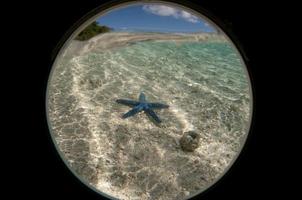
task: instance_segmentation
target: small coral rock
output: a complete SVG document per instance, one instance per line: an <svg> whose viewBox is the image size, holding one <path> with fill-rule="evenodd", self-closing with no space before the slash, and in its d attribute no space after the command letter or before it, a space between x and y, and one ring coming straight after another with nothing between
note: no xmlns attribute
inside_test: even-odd
<svg viewBox="0 0 302 200"><path fill-rule="evenodd" d="M187 131L189 132L185 132L183 136L181 137L180 142L181 148L185 151L193 152L191 151L193 151L198 147L199 143L200 135L193 131Z"/></svg>

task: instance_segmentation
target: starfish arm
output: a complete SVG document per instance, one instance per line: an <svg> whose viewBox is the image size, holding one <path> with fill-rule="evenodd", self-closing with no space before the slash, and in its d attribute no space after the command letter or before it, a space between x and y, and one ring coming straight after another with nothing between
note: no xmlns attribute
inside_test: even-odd
<svg viewBox="0 0 302 200"><path fill-rule="evenodd" d="M161 123L161 120L160 119L152 109L145 109L145 112L151 117L158 123Z"/></svg>
<svg viewBox="0 0 302 200"><path fill-rule="evenodd" d="M122 118L124 118L124 119L134 115L141 111L142 109L142 107L141 106L137 106L135 107L123 115Z"/></svg>
<svg viewBox="0 0 302 200"><path fill-rule="evenodd" d="M160 103L149 103L149 107L152 109L156 109L169 108L169 105L164 104Z"/></svg>
<svg viewBox="0 0 302 200"><path fill-rule="evenodd" d="M136 106L140 103L139 102L131 100L123 99L117 99L116 102L124 105L131 106Z"/></svg>
<svg viewBox="0 0 302 200"><path fill-rule="evenodd" d="M141 102L145 102L146 100L146 99L145 95L142 91L139 96L139 101Z"/></svg>

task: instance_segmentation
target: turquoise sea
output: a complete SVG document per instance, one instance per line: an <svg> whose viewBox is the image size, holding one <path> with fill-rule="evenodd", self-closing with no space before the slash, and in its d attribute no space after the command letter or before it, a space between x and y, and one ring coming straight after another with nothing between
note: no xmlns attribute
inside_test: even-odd
<svg viewBox="0 0 302 200"><path fill-rule="evenodd" d="M239 152L246 137L249 126L251 103L249 80L244 64L234 47L227 40L219 41L213 40L196 42L190 41L173 41L150 40L131 42L124 45L112 47L100 47L92 41L82 47L83 51L75 56L65 56L58 61L49 82L48 93L48 111L50 127L56 143L72 169L90 184L101 191L123 199L128 199L127 195L141 199L155 198L172 199L182 199L186 194L191 194L204 188L222 174ZM154 124L143 112L124 120L120 117L130 108L114 102L119 98L137 99L140 92L144 92L149 101L166 103L170 108L156 111L162 121L161 125ZM181 150L178 142L185 131L194 131L201 135L200 145L194 153L189 154ZM169 188L166 192L162 193L160 188Z"/></svg>

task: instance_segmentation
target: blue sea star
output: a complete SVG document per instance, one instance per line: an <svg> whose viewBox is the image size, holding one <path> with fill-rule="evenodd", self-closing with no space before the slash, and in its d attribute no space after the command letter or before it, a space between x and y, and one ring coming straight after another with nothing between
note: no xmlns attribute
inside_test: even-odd
<svg viewBox="0 0 302 200"><path fill-rule="evenodd" d="M116 102L121 104L133 107L131 110L124 114L123 114L122 118L124 119L134 115L142 111L143 111L147 114L158 123L162 123L160 119L153 110L154 109L158 109L167 108L170 106L160 103L151 103L146 101L146 98L144 93L142 91L139 96L139 101L130 100L126 99L117 99Z"/></svg>

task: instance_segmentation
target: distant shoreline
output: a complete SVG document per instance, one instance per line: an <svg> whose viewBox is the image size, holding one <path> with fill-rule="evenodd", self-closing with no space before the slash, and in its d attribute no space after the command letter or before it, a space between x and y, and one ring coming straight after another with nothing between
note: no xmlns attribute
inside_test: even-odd
<svg viewBox="0 0 302 200"><path fill-rule="evenodd" d="M187 32L189 33L183 32L155 32L151 31L141 32L140 31L136 32L118 31L110 31L112 32L102 33L96 35L88 40L84 41L94 40L98 37L102 37L104 35L109 35L116 36L114 35L125 36L136 36L137 40L139 36L144 37L148 36L152 38L149 39L155 39L153 40L160 39L172 40L175 39L195 39L197 35L199 40L214 39L222 39L226 38L222 35L217 33L211 32ZM181 38L182 37L177 37L177 38L174 36L184 36Z"/></svg>
<svg viewBox="0 0 302 200"><path fill-rule="evenodd" d="M125 46L130 45L136 42L149 41L154 41L158 42L167 41L175 42L179 44L182 42L201 42L205 41L222 42L226 42L227 40L223 35L215 33L165 33L143 32L110 32L99 34L89 39L84 41L72 40L67 50L65 50L64 57L68 54L67 57L72 56L70 57L78 56L83 54L97 49L98 51L107 50L112 48L121 47Z"/></svg>

